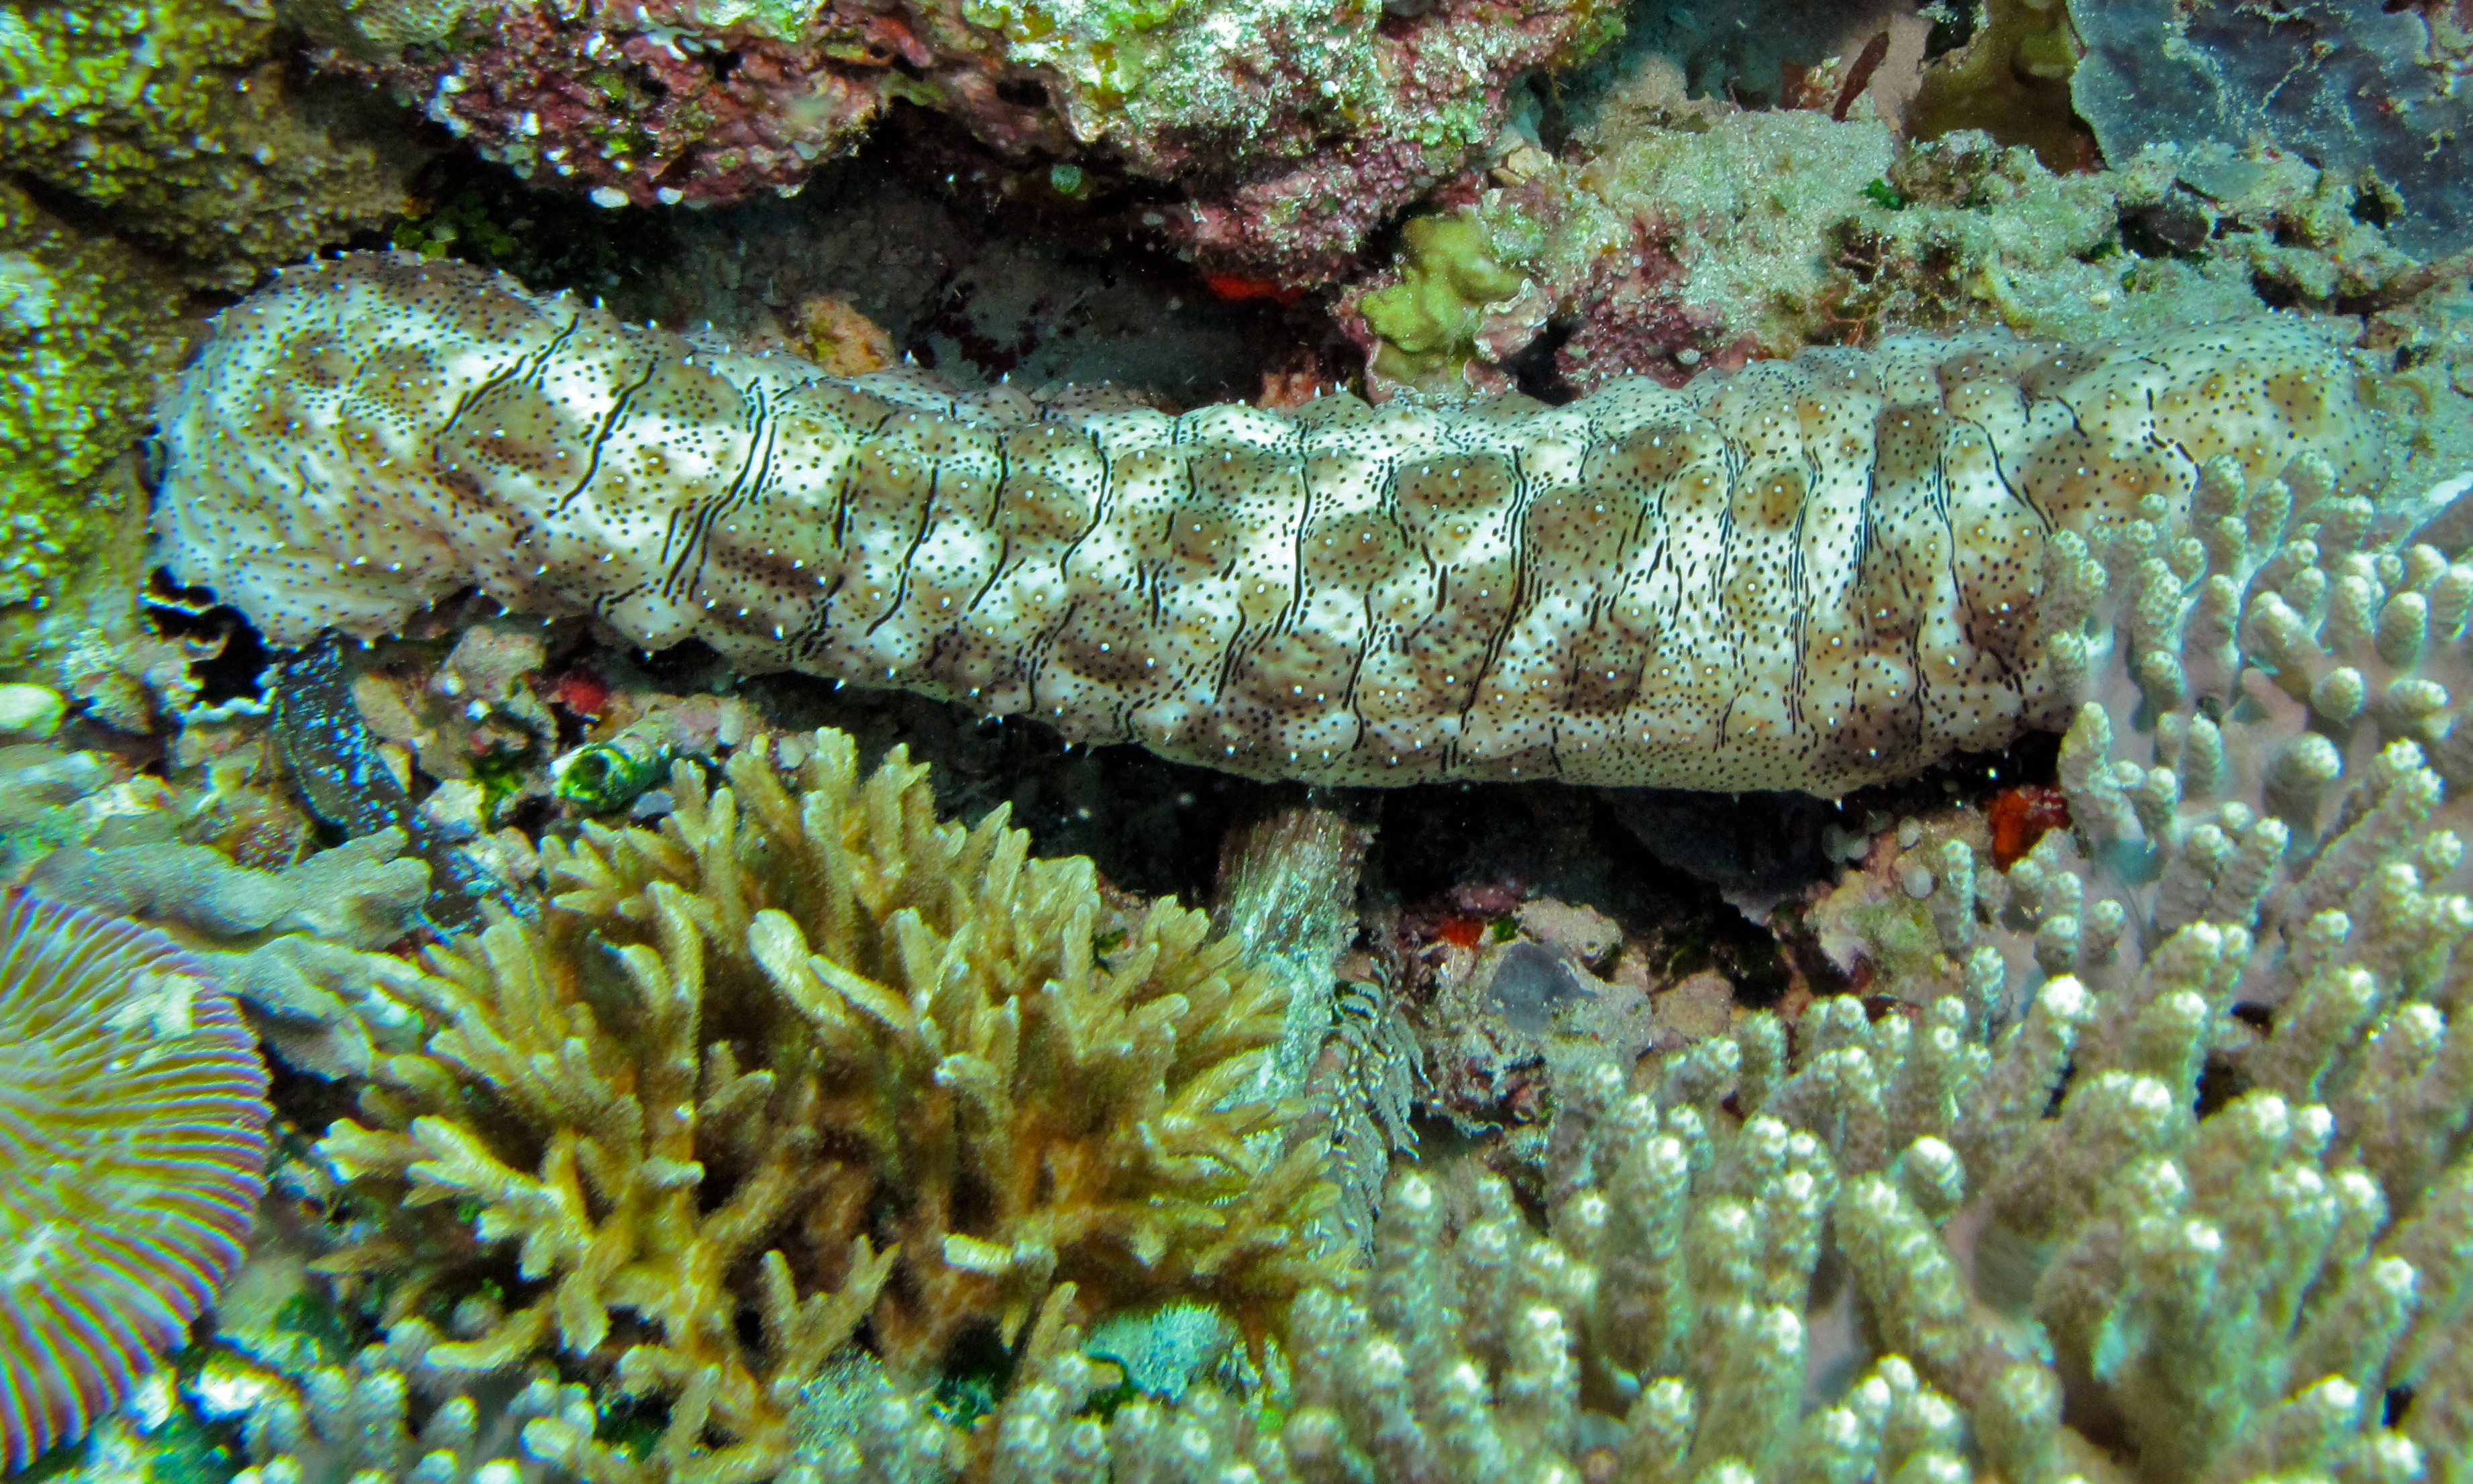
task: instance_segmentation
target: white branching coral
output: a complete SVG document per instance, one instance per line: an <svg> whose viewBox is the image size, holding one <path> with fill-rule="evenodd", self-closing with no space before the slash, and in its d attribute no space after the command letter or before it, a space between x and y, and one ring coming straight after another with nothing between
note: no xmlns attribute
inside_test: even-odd
<svg viewBox="0 0 2473 1484"><path fill-rule="evenodd" d="M1329 1270L1305 1230L1330 1198L1317 1147L1266 1137L1284 1108L1238 1098L1283 1029L1284 995L1172 900L1122 912L1101 900L1088 860L1037 860L1000 809L974 828L938 822L924 770L897 755L864 778L848 736L825 731L742 748L713 793L688 763L672 773L677 807L658 830L588 827L579 843L543 852L555 902L539 926L506 922L438 949L408 992L430 1027L426 1053L389 1058L362 1101L364 1122L339 1121L318 1147L362 1196L415 1208L325 1266L393 1274L398 1313L477 1279L418 1216L428 1207L514 1262L516 1293L492 1324L425 1353L432 1366L492 1371L553 1351L625 1395L667 1405L661 1441L641 1460L551 1418L525 1429L533 1451L592 1480L746 1484L780 1472L797 1389L856 1333L900 1376L925 1376L974 1327L1011 1338L1054 1281L1071 1281L1101 1308L1184 1294L1213 1298L1259 1333L1276 1325L1287 1295Z"/></svg>
<svg viewBox="0 0 2473 1484"><path fill-rule="evenodd" d="M2473 1166L2459 1153L2414 1201L2391 1205L2362 1157L2384 1098L2360 1086L2331 1107L2255 1087L2218 1106L2201 1089L2209 1020L2187 1004L2122 1018L2065 977L1987 1046L1962 995L1874 1018L1852 997L1816 1002L1794 1039L1770 1016L1669 1059L1644 1092L1605 1064L1567 1106L1569 1160L1542 1232L1495 1176L1464 1186L1410 1169L1394 1178L1366 1281L1308 1291L1294 1308L1288 1372L1256 1397L1129 1402L1105 1421L1082 1410L1105 1379L1068 1337L1037 1336L1017 1387L966 1443L915 1398L880 1394L858 1427L809 1445L810 1465L827 1480L953 1476L1032 1480L1638 1480L2085 1481L2457 1480L2473 1438L2473 1351L2461 1323L2473 1286ZM2201 926L2175 938L2173 999L2197 998L2224 937Z"/></svg>

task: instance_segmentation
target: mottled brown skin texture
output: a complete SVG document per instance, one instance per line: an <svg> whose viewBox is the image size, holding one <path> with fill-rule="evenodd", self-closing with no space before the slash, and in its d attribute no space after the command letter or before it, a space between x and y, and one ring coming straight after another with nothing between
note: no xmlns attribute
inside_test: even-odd
<svg viewBox="0 0 2473 1484"><path fill-rule="evenodd" d="M1360 785L1498 778L1832 794L2059 723L2078 698L2090 645L2082 536L2112 521L2184 522L2201 465L2227 457L2253 482L2315 454L2351 490L2375 481L2385 457L2348 360L2296 324L2272 318L2077 348L1986 333L1810 352L1672 390L1635 381L1556 409L1498 402L1438 412L1331 397L1293 417L1220 405L1185 415L1045 407L1007 391L960 397L896 374L839 379L785 355L750 355L642 326L468 267L359 254L297 270L234 310L159 411L169 462L156 522L173 573L241 608L276 644L300 644L324 627L376 635L432 599L474 586L520 612L593 614L647 649L697 636L747 670L793 669L1046 718L1073 741L1120 742L1245 775Z"/></svg>

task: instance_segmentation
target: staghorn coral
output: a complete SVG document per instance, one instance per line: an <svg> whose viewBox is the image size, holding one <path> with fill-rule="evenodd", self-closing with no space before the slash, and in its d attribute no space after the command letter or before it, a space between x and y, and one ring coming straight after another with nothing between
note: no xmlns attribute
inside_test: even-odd
<svg viewBox="0 0 2473 1484"><path fill-rule="evenodd" d="M2296 1102L2263 1086L2214 1097L2200 1088L2210 1016L2159 1021L2130 999L2107 1004L2065 977L2003 1030L1964 993L1875 1019L1852 997L1814 1002L1792 1028L1767 1013L1645 1067L1635 1091L1611 1062L1566 1089L1562 1162L1542 1233L1497 1177L1395 1176L1363 1285L1309 1289L1291 1315L1291 1375L1245 1397L1204 1389L1175 1406L1136 1399L1104 1419L1084 1409L1107 1379L1051 1313L1013 1388L969 1439L955 1439L920 1396L879 1387L854 1419L811 1445L821 1477L1299 1481L1496 1479L2084 1481L2460 1480L2473 1429L2473 1369L2461 1321L2473 1280L2473 1186L2461 1148L2414 1199L2391 1203L2363 1157L2417 1099L2365 1064L2329 1102ZM2225 930L2187 930L2173 976L2204 968ZM2415 1018L2409 1011L2348 1038L2364 1053Z"/></svg>
<svg viewBox="0 0 2473 1484"><path fill-rule="evenodd" d="M850 738L826 731L736 753L717 792L684 762L671 775L677 807L658 831L587 826L574 846L543 850L556 901L538 927L504 922L431 952L430 974L405 991L435 1027L426 1052L385 1062L356 1121L340 1120L318 1147L361 1193L435 1211L469 1202L471 1238L513 1257L520 1292L494 1326L426 1352L436 1367L494 1370L549 1349L608 1376L614 1394L667 1403L663 1435L639 1465L584 1428L533 1424L526 1448L589 1478L755 1481L783 1467L797 1388L859 1328L897 1375L917 1376L980 1326L1012 1335L1053 1281L1072 1281L1106 1308L1179 1294L1215 1299L1260 1333L1301 1281L1326 1270L1301 1233L1328 1202L1317 1147L1263 1138L1283 1105L1238 1099L1282 1030L1282 996L1172 901L1119 916L1098 898L1087 860L1033 861L1000 810L973 829L937 823L923 770L897 755L862 780ZM391 1221L326 1265L346 1271L399 1271L397 1311L462 1281L418 1218Z"/></svg>
<svg viewBox="0 0 2473 1484"><path fill-rule="evenodd" d="M366 255L294 273L233 313L160 412L170 463L157 519L169 566L248 612L275 643L301 643L324 626L384 634L421 602L471 584L523 612L591 612L649 648L695 635L742 667L796 667L1053 719L1070 740L1122 741L1234 772L1372 784L1493 777L1835 792L2058 722L2078 700L2083 592L2068 545L2161 499L2172 516L2205 461L2229 454L2261 480L2306 453L2328 460L2345 499L2386 500L2396 445L2359 393L2366 370L2293 321L2259 320L2077 349L1995 335L1824 351L1671 391L1635 380L1562 409L1430 413L1325 397L1291 419L1242 408L1053 415L1007 391L963 401L895 377L837 381L793 360L704 349L462 267Z"/></svg>
<svg viewBox="0 0 2473 1484"><path fill-rule="evenodd" d="M229 995L170 939L130 922L52 903L12 890L0 902L0 1467L14 1471L53 1445L84 1434L185 1331L238 1262L264 1183L269 1117L266 1070Z"/></svg>
<svg viewBox="0 0 2473 1484"><path fill-rule="evenodd" d="M523 1449L524 1431L539 1422L566 1435L592 1432L593 1403L586 1386L559 1382L543 1363L512 1376L442 1369L429 1360L443 1336L417 1319L391 1326L384 1343L368 1345L340 1364L312 1364L288 1373L245 1364L223 1352L208 1357L191 1391L215 1402L209 1415L238 1415L251 1466L233 1475L233 1484L318 1484L353 1479L418 1480L421 1484L507 1484L570 1477Z"/></svg>

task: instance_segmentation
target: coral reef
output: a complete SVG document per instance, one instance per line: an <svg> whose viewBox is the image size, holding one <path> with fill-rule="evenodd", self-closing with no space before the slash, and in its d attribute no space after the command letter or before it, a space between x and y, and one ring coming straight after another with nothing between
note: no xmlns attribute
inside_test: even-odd
<svg viewBox="0 0 2473 1484"><path fill-rule="evenodd" d="M2342 1037L2349 1068L2312 1102L2260 1085L2202 1086L2226 1014L2156 1009L2203 994L2229 928L2197 924L2173 938L2150 993L2105 999L2062 977L2005 1027L1969 993L1874 1017L1852 997L1813 1003L1794 1034L1769 1014L1645 1066L1634 1091L1612 1062L1566 1089L1564 1154L1542 1234L1500 1179L1395 1178L1363 1287L1311 1289L1297 1302L1292 1378L1251 1397L1201 1390L1175 1406L1135 1399L1105 1420L1080 1413L1104 1379L1069 1331L1035 1335L1025 1372L962 1454L974 1477L1188 1479L1241 1465L1261 1480L1994 1478L2012 1481L2457 1477L2473 1420L2473 1376L2461 1328L2473 1213L2462 1153L2398 1196L2382 1187L2382 1145L2399 1114L2445 1147L2467 1117L2461 1099L2435 1124L2415 1090L2382 1080L2379 1045L2437 1008L2407 997ZM921 1397L885 1388L861 1424L819 1440L819 1471L829 1479L917 1478L917 1460L960 1452Z"/></svg>
<svg viewBox="0 0 2473 1484"><path fill-rule="evenodd" d="M1519 369L1585 394L1629 374L1679 385L1700 370L1791 354L1813 343L1868 343L1888 332L2001 323L2025 334L2078 341L2255 314L2268 304L2386 308L2422 293L2444 265L2420 262L2362 208L2353 179L2261 142L2205 165L2166 148L2116 156L2114 170L2054 172L2029 150L1969 128L1902 144L1885 122L1811 110L1746 111L1679 97L1670 75L1652 68L1603 105L1597 121L1560 159L1534 149L1513 150L1473 200L1408 222L1403 259L1343 294L1338 320L1369 353L1368 393L1450 400L1512 389ZM1398 314L1397 299L1429 302L1462 264L1471 288L1447 299L1448 335Z"/></svg>
<svg viewBox="0 0 2473 1484"><path fill-rule="evenodd" d="M797 1389L864 1323L871 1351L905 1380L924 1376L975 1332L1014 1336L1053 1281L1072 1281L1104 1311L1179 1295L1212 1300L1258 1337L1277 1328L1288 1295L1332 1269L1303 1234L1330 1197L1314 1143L1285 1150L1272 1129L1284 1105L1243 1097L1283 1028L1283 997L1172 901L1122 913L1099 897L1087 861L1034 861L999 811L973 828L937 823L923 770L897 756L863 779L849 737L828 731L740 748L716 792L685 762L671 773L675 809L657 831L587 825L575 845L543 847L555 902L538 926L504 922L430 952L429 973L398 991L430 1027L425 1050L385 1060L362 1100L362 1122L339 1120L318 1147L379 1216L327 1269L390 1275L393 1313L449 1299L513 1259L508 1304L426 1355L445 1369L493 1370L551 1350L605 1377L612 1392L667 1407L659 1440L637 1464L588 1427L534 1422L526 1448L588 1478L765 1479L787 1463Z"/></svg>
<svg viewBox="0 0 2473 1484"><path fill-rule="evenodd" d="M1246 5L726 0L146 0L99 12L0 0L0 607L15 606L0 683L0 879L10 919L115 923L162 959L56 1017L87 1062L220 1035L236 1138L274 1162L194 1227L208 1248L103 1352L0 1331L0 1465L84 1431L72 1484L722 1484L1549 1480L2473 1484L2473 1161L2467 690L2473 683L2473 323L2444 167L2396 153L2461 113L2464 6L2287 6L2288 32L2332 41L2271 101L2240 68L2293 60L2252 8L2149 6L1832 4L1648 7L1631 29L1599 0L1247 0ZM203 307L397 215L418 147L372 81L474 148L435 164L387 253L296 267L226 313L140 450L143 403ZM0 1229L12 1281L128 1210ZM77 1188L0 1137L0 1221ZM2223 106L2161 120L2154 68L2215 67ZM1337 327L1367 352L1366 400L1333 395ZM146 483L170 576L138 605ZM104 1336L103 1320L10 1303L0 1322ZM1729 789L1723 799L1607 793L1536 778ZM997 378L979 392L940 387L905 356Z"/></svg>
<svg viewBox="0 0 2473 1484"><path fill-rule="evenodd" d="M2292 0L2266 12L2221 0L2171 4L2161 0L2072 0L2067 9L2087 52L2071 76L2071 99L2115 162L2157 142L2176 145L2213 171L2264 137L2298 153L2370 197L2387 200L2391 239L2413 253L2436 257L2473 247L2473 189L2451 156L2472 119L2461 90L2473 67L2473 45L2444 21L2445 6L2362 7L2332 0Z"/></svg>
<svg viewBox="0 0 2473 1484"><path fill-rule="evenodd" d="M57 1443L83 1435L185 1331L239 1260L261 1191L268 1146L267 1073L230 998L204 969L163 936L124 920L61 906L12 891L0 898L0 1081L9 1113L0 1130L0 1247L10 1257L0 1276L0 1467L13 1471Z"/></svg>
<svg viewBox="0 0 2473 1484"><path fill-rule="evenodd" d="M294 259L401 212L407 203L403 180L419 152L373 124L363 124L298 96L275 29L261 7L195 0L76 7L10 0L0 19L0 172L82 199L124 230L187 266L191 273L228 287L245 287L264 265Z"/></svg>
<svg viewBox="0 0 2473 1484"><path fill-rule="evenodd" d="M418 4L300 6L297 13L330 45L331 65L385 82L526 178L566 180L606 204L708 203L802 186L819 160L849 152L886 106L900 100L945 113L1006 157L1091 157L1142 180L1171 182L1190 203L1148 217L1210 271L1297 285L1328 280L1350 267L1360 239L1494 141L1523 75L1586 56L1621 27L1619 8L1587 0L1453 0L1387 9L1324 0L1264 0L1249 6L1047 4L1025 0L818 8L654 4L505 7L481 26L470 6Z"/></svg>
<svg viewBox="0 0 2473 1484"><path fill-rule="evenodd" d="M2083 601L2064 544L2192 489L2202 462L2229 452L2257 479L2306 454L2329 460L2342 497L2389 502L2396 443L2356 386L2368 371L2292 320L2258 320L2073 349L2002 335L1894 341L1666 388L1634 380L1560 410L1430 413L1325 397L1293 419L1221 406L1185 416L1043 406L1005 389L965 399L895 376L838 381L790 358L703 349L459 266L368 254L294 272L233 313L160 411L169 465L156 520L170 569L247 612L273 642L392 631L425 601L470 585L519 612L595 614L648 649L697 636L744 668L795 668L1051 718L1071 741L1125 741L1232 772L1364 784L1495 777L1836 793L2057 723L2077 702Z"/></svg>
<svg viewBox="0 0 2473 1484"><path fill-rule="evenodd" d="M102 564L111 580L133 586L135 562L105 560L119 533L142 518L126 481L107 478L107 466L128 453L147 420L158 375L173 371L186 345L171 323L178 295L161 273L114 241L83 236L43 211L23 191L0 180L0 610L25 606L27 612L0 629L0 664L21 660L33 637L27 620Z"/></svg>
<svg viewBox="0 0 2473 1484"><path fill-rule="evenodd" d="M233 1484L303 1484L354 1478L419 1479L423 1484L500 1484L546 1479L555 1472L523 1449L521 1438L535 1424L588 1435L596 1424L588 1388L559 1381L540 1364L511 1387L508 1378L443 1369L429 1363L443 1337L417 1319L393 1326L384 1343L365 1347L343 1363L281 1368L248 1366L222 1355L208 1358L194 1390L216 1399L220 1414L241 1418L250 1467L233 1475ZM416 1399L424 1403L417 1427L413 1420Z"/></svg>

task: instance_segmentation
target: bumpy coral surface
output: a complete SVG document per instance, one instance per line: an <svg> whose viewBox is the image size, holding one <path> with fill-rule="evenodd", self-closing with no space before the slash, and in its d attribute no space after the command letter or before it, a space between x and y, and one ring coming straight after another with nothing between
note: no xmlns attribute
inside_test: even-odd
<svg viewBox="0 0 2473 1484"><path fill-rule="evenodd" d="M420 98L430 115L528 176L569 180L608 204L730 201L762 189L797 190L818 160L849 152L886 105L898 100L947 112L1007 156L1093 154L1142 177L1177 182L1193 203L1152 219L1216 270L1312 282L1342 270L1364 233L1457 169L1501 128L1510 85L1525 72L1587 53L1621 24L1615 9L1590 0L1454 0L1384 9L1349 0L1255 0L1243 6L1029 0L918 0L897 5L695 5L476 6L401 3L329 8L319 34L337 43L334 60Z"/></svg>
<svg viewBox="0 0 2473 1484"><path fill-rule="evenodd" d="M125 516L115 485L102 478L106 465L131 448L155 394L154 375L174 366L180 345L168 323L177 299L159 274L116 243L84 237L41 211L15 187L0 183L0 606L51 599L92 561L108 535Z"/></svg>
<svg viewBox="0 0 2473 1484"><path fill-rule="evenodd" d="M0 168L86 200L127 230L194 263L207 276L244 287L264 265L296 257L403 209L402 164L341 119L314 118L300 105L264 6L234 6L220 0L152 0L148 3L77 6L9 0L0 16Z"/></svg>
<svg viewBox="0 0 2473 1484"><path fill-rule="evenodd" d="M383 1065L358 1122L339 1120L319 1148L380 1209L465 1205L451 1244L396 1216L329 1266L393 1275L397 1310L481 1287L470 1240L512 1254L521 1281L508 1303L426 1357L445 1369L495 1370L554 1350L626 1395L668 1405L666 1428L643 1471L588 1425L546 1417L525 1428L526 1448L587 1476L748 1483L782 1470L798 1389L858 1329L895 1375L925 1376L973 1329L1013 1339L1052 1282L1072 1281L1104 1311L1183 1295L1216 1301L1259 1331L1275 1327L1288 1296L1327 1271L1304 1229L1330 1198L1313 1141L1281 1147L1282 1105L1246 1096L1282 1027L1285 996L1172 900L1122 914L1102 903L1088 860L1034 860L1000 808L973 829L938 822L924 770L897 756L863 778L850 737L825 731L735 753L716 793L685 763L671 775L678 806L658 830L588 827L573 848L544 851L556 899L538 928L504 922L432 953L432 976L395 991L425 1016L428 1049Z"/></svg>
<svg viewBox="0 0 2473 1484"><path fill-rule="evenodd" d="M132 922L11 892L0 898L0 1466L13 1471L55 1444L84 1434L185 1331L239 1260L262 1188L268 1140L267 1072L229 995L166 937Z"/></svg>
<svg viewBox="0 0 2473 1484"><path fill-rule="evenodd" d="M896 378L834 379L788 357L730 355L462 267L364 255L296 272L234 312L161 411L170 465L157 522L172 570L243 609L276 643L300 644L324 626L380 634L423 602L470 585L525 612L592 612L649 648L697 636L748 668L797 668L1052 718L1069 739L1128 742L1244 774L1391 784L1441 778L1517 778L1833 792L2059 722L2081 697L2084 540L2157 504L2177 527L2207 460L2265 482L2306 454L2334 470L2334 496L2376 499L2390 457L2348 358L2293 323L2267 319L2076 349L2002 335L1890 341L1874 352L1822 351L1671 390L1635 380L1558 410L1430 412L1328 397L1291 419L1238 407L1063 415L1003 393L965 402Z"/></svg>

